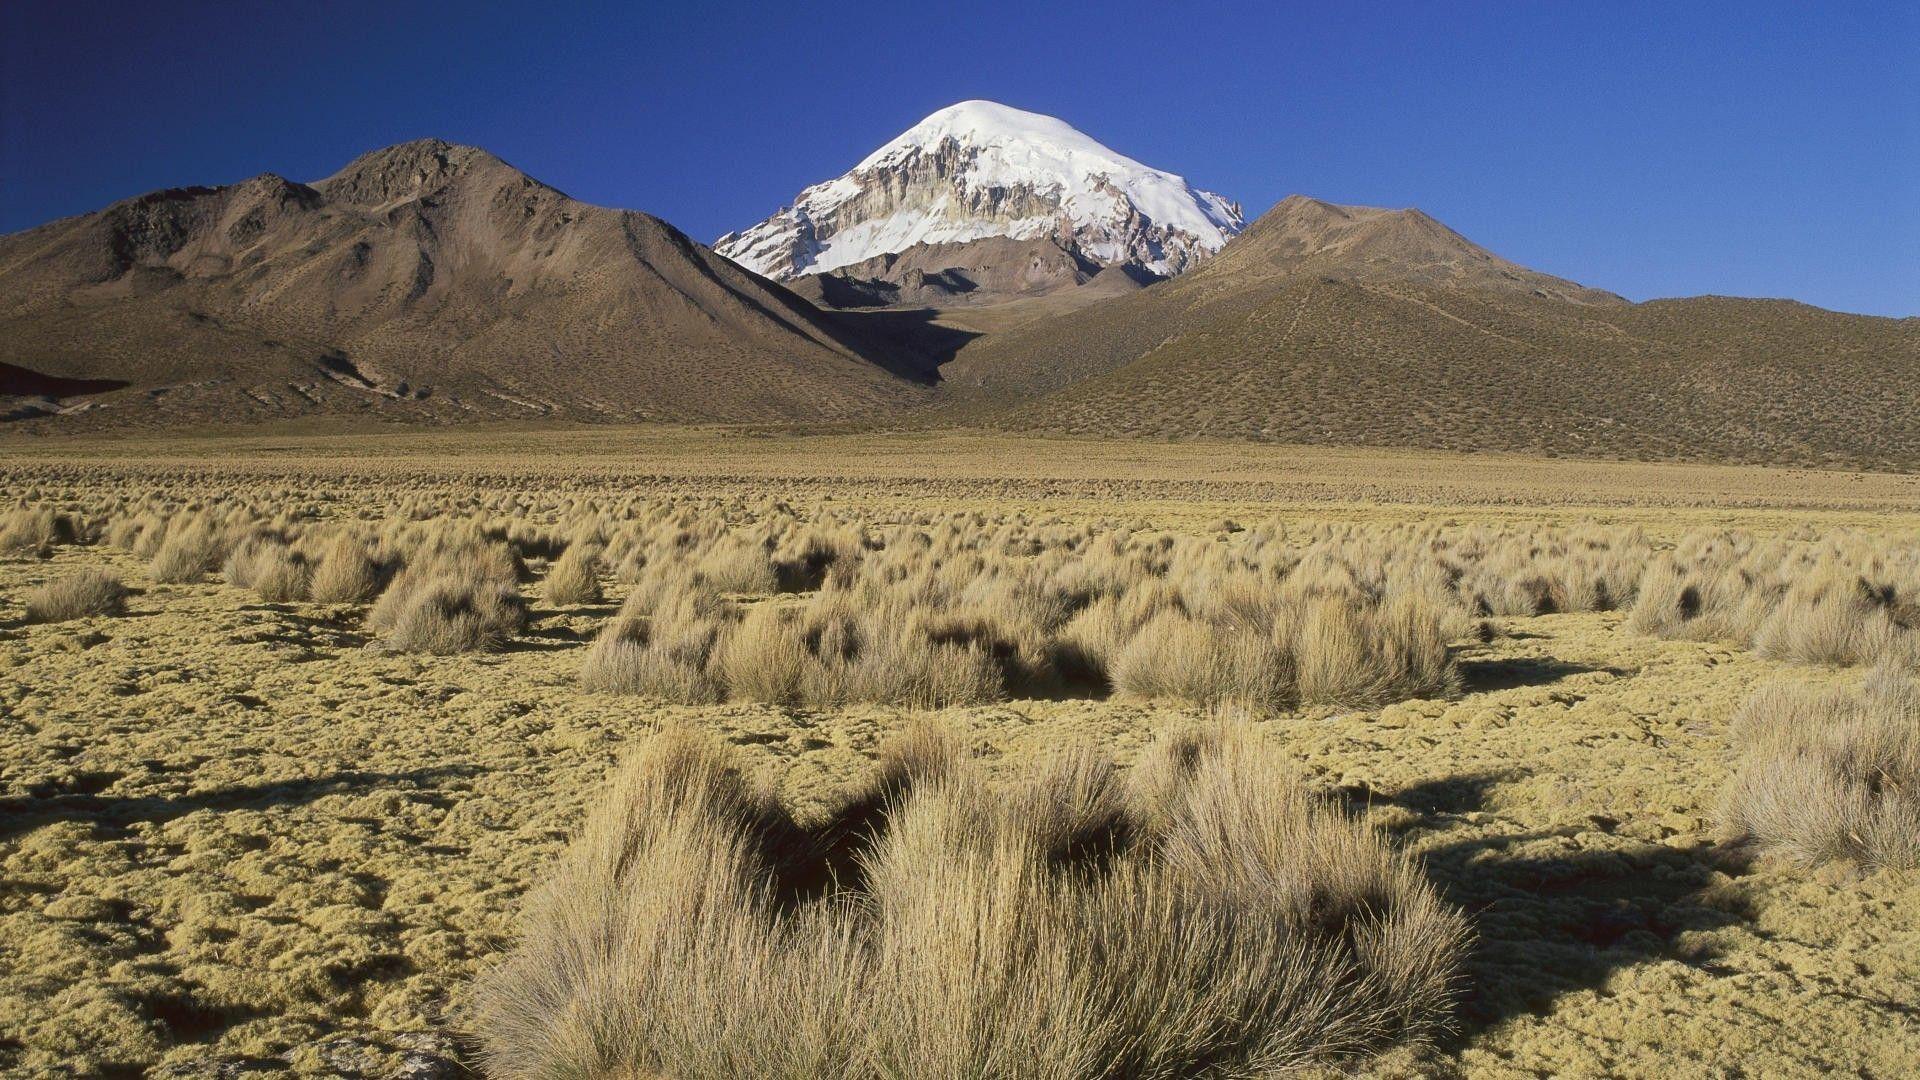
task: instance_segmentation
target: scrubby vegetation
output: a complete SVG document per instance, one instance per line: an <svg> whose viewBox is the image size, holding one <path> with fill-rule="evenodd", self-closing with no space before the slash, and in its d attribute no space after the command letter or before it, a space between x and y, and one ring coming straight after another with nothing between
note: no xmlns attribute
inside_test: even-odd
<svg viewBox="0 0 1920 1080"><path fill-rule="evenodd" d="M525 627L529 611L517 585L522 568L516 555L504 545L450 540L438 535L405 565L368 614L368 626L387 635L388 642L398 650L439 655L491 651L501 648Z"/></svg>
<svg viewBox="0 0 1920 1080"><path fill-rule="evenodd" d="M630 927L754 882L744 908L708 904L700 935L579 948L564 1017L539 976L484 984L533 1011L505 1056L566 1051L570 1032L624 1033L641 1075L750 1074L781 1052L801 1075L913 1071L1222 1075L1305 1061L1376 1075L1908 1074L1913 1051L1898 1018L1918 880L1903 865L1895 696L1860 686L1865 664L1899 675L1914 543L1904 486L1869 476L1835 486L1833 510L1806 477L1762 478L1689 511L1700 469L1625 496L1583 484L1571 510L1538 504L1544 466L1489 496L1484 462L1430 468L1446 506L1387 506L1405 459L1366 480L1171 480L1168 461L1215 470L1193 447L1155 446L1136 477L1004 477L1025 463L970 458L953 475L900 481L897 445L853 481L766 472L725 439L694 480L657 478L657 456L529 473L516 462L226 455L205 466L9 462L0 522L29 541L0 552L0 858L14 887L0 929L0 1074L451 1074L468 1064L477 984L512 942L513 910L564 844L610 763L662 725L685 724L756 809L755 827L673 827L687 861L652 889L629 876L564 917L566 927ZM1437 992L1413 960L1390 979L1325 974L1366 970L1366 927L1398 909L1341 867L1387 865L1464 912L1478 938ZM1252 785L1196 784L1205 740L1169 738L1205 713L1252 714L1273 762ZM139 589L128 618L29 624L34 590L98 568ZM1764 739L1729 721L1752 687L1780 677L1841 690ZM1270 910L1273 927L1296 923L1309 910L1297 968L1277 967L1254 918L1219 927L1208 912ZM966 730L979 761L932 737L872 758L905 709ZM1742 869L1719 828L1771 856ZM1201 986L1179 976L1188 960L1224 975ZM1449 1016L1459 1035L1419 1046ZM1701 522L1752 528L1687 535Z"/></svg>
<svg viewBox="0 0 1920 1080"><path fill-rule="evenodd" d="M1091 749L1066 750L1020 779L996 783L947 736L922 730L884 756L873 779L809 829L744 776L734 758L698 735L657 736L620 772L554 875L530 904L523 943L483 985L478 1010L489 1070L497 1076L1175 1077L1268 1075L1282 1069L1361 1056L1393 1041L1425 1039L1447 1021L1465 938L1465 920L1444 906L1410 863L1298 785L1284 756L1248 728L1234 726L1165 740L1129 779Z"/></svg>
<svg viewBox="0 0 1920 1080"><path fill-rule="evenodd" d="M123 614L128 591L119 578L105 571L88 570L54 580L31 591L26 598L26 620L31 623L57 622L93 616L109 616Z"/></svg>
<svg viewBox="0 0 1920 1080"><path fill-rule="evenodd" d="M309 584L310 598L317 603L357 604L372 600L380 591L387 577L386 568L370 549L365 539L347 531L341 531L322 547Z"/></svg>
<svg viewBox="0 0 1920 1080"><path fill-rule="evenodd" d="M1920 681L1890 669L1880 669L1858 686L1833 686L1786 682L1762 687L1739 710L1730 729L1739 763L1724 800L1723 821L1730 834L1807 866L1840 859L1869 866L1920 867Z"/></svg>
<svg viewBox="0 0 1920 1080"><path fill-rule="evenodd" d="M1766 656L1795 663L1839 665L1920 665L1920 544L1887 544L1881 539L1844 534L1810 540L1762 540L1736 532L1692 535L1650 567L1626 625L1636 632L1689 640L1740 642Z"/></svg>
<svg viewBox="0 0 1920 1080"><path fill-rule="evenodd" d="M15 507L0 517L0 555L48 557L56 545L75 543L80 531L72 516L47 507L27 504Z"/></svg>

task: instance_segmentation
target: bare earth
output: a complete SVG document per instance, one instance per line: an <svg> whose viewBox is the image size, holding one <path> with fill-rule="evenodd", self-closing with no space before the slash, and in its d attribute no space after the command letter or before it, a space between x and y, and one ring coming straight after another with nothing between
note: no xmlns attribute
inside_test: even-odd
<svg viewBox="0 0 1920 1080"><path fill-rule="evenodd" d="M906 717L886 708L673 707L581 691L576 678L587 643L620 602L556 608L532 585L533 627L502 654L438 658L370 652L358 607L268 603L222 583L155 585L143 560L103 546L61 546L51 560L0 560L0 1064L7 1075L234 1075L241 1067L306 1075L457 1076L469 982L511 942L518 899L561 847L623 744L673 718L701 724L748 748L797 803L825 800ZM1738 647L1635 637L1605 612L1495 619L1502 636L1463 648L1464 694L1363 712L1312 710L1266 721L1314 777L1416 852L1477 933L1456 1034L1431 1051L1393 1054L1370 1067L1378 1075L1555 1076L1920 1075L1920 875L1745 864L1717 844L1713 815L1728 768L1726 720L1745 693L1769 677L1847 678L1759 658ZM1227 445L1047 442L961 434L878 436L601 430L12 444L1 467L7 497L84 498L197 475L210 498L227 486L355 489L355 510L384 506L413 486L676 495L777 495L801 507L830 502L888 515L905 510L1040 511L1202 533L1214 519L1636 524L1659 538L1719 525L1770 533L1805 526L1910 534L1920 526L1920 485L1913 476L1615 464ZM1070 738L1094 737L1125 760L1179 711L1104 700L1025 700L952 711L984 749L1014 759ZM22 626L20 596L39 582L101 565L139 589L122 617Z"/></svg>

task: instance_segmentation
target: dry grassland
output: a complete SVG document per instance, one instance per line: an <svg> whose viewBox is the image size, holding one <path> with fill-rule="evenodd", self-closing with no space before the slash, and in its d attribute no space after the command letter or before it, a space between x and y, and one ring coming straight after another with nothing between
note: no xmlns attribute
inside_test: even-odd
<svg viewBox="0 0 1920 1080"><path fill-rule="evenodd" d="M1920 1071L1920 686L1920 522L1912 477L1177 445L1029 442L965 435L547 431L506 450L484 433L19 444L0 472L0 1072L45 1075L651 1076L1253 1076L1288 1068L1374 1075L1911 1075Z"/></svg>

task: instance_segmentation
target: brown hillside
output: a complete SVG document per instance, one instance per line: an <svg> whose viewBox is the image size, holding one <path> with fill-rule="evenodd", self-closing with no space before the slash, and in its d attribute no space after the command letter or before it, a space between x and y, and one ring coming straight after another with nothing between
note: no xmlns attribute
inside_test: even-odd
<svg viewBox="0 0 1920 1080"><path fill-rule="evenodd" d="M174 189L130 200L0 240L0 361L30 373L41 387L75 379L124 381L129 388L87 398L78 412L33 424L108 426L267 419L298 414L368 414L408 420L549 416L595 419L756 420L861 416L919 399L920 388L862 357L857 338L784 289L740 268L650 215L586 205L532 179L484 151L425 139L368 154L312 186L267 175L227 187Z"/></svg>
<svg viewBox="0 0 1920 1080"><path fill-rule="evenodd" d="M1167 283L975 342L943 370L953 415L1021 429L1107 435L1238 438L1635 458L1920 467L1920 433L1912 398L1920 373L1920 321L1845 315L1790 302L1707 297L1634 304L1502 261L1421 213L1339 207L1295 197L1280 204L1206 265Z"/></svg>

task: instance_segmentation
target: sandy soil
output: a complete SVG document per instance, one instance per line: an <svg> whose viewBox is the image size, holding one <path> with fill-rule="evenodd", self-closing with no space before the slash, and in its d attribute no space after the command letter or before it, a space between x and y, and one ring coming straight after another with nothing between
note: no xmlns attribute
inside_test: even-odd
<svg viewBox="0 0 1920 1080"><path fill-rule="evenodd" d="M616 604L555 609L532 586L536 623L509 652L434 659L369 651L358 609L269 604L226 584L156 585L126 552L63 546L51 560L0 561L0 1071L10 1075L458 1075L467 982L512 938L516 902L566 840L586 800L625 744L667 721L696 722L750 748L797 804L820 802L906 717L892 709L819 712L750 705L679 708L581 692L574 681L586 644ZM1734 647L1635 638L1604 613L1496 620L1505 635L1462 651L1467 691L1455 701L1410 701L1370 712L1312 711L1266 721L1316 781L1416 851L1477 932L1456 1036L1427 1053L1395 1053L1371 1067L1379 1075L1554 1076L1920 1076L1920 875L1748 864L1716 843L1713 816L1728 762L1725 722L1742 695L1765 678L1847 678L1762 660ZM989 754L1019 757L1075 737L1098 739L1124 760L1179 712L1104 700L1022 701L951 712ZM106 565L139 589L126 616L22 627L19 597L30 586L81 567Z"/></svg>

